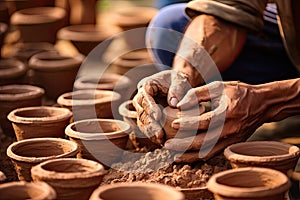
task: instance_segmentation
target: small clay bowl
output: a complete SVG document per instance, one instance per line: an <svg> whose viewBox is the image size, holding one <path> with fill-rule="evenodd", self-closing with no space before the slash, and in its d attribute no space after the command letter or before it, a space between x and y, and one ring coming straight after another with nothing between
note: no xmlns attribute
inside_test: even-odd
<svg viewBox="0 0 300 200"><path fill-rule="evenodd" d="M112 91L102 90L79 90L74 92L64 93L58 97L57 102L60 106L70 109L73 113L74 121L86 119L99 118L113 118L113 116L116 111L117 107L112 107L112 105L116 105L117 102L120 102L121 95L117 93Z"/></svg>
<svg viewBox="0 0 300 200"><path fill-rule="evenodd" d="M52 137L57 137L64 138L65 134L64 133L65 128L70 122L72 116L72 112L65 108L54 107L48 106L37 106L35 107L25 107L16 109L10 112L7 117L11 122L13 126L17 140L19 141L25 139L33 138Z"/></svg>
<svg viewBox="0 0 300 200"><path fill-rule="evenodd" d="M284 200L286 193L289 189L291 185L290 181L286 175L276 170L266 168L248 167L243 168L233 169L224 171L213 175L209 180L207 184L208 189L213 192L216 200L247 199L253 199L268 200L273 199L280 200Z"/></svg>
<svg viewBox="0 0 300 200"><path fill-rule="evenodd" d="M66 12L63 8L55 7L37 7L33 8L29 8L20 10L13 13L10 20L11 24L15 26L20 32L21 42L44 42L55 43L56 39L56 34L59 29L63 26L65 22Z"/></svg>
<svg viewBox="0 0 300 200"><path fill-rule="evenodd" d="M27 71L27 67L21 61L14 59L3 59L1 60L0 61L0 85L17 84L22 83Z"/></svg>
<svg viewBox="0 0 300 200"><path fill-rule="evenodd" d="M248 167L252 166L255 167L263 167L275 169L285 173L289 170L294 169L296 165L300 155L300 149L296 146L291 145L275 141L254 141L252 142L247 142L239 143L231 145L224 150L224 154L226 158L230 161L233 168Z"/></svg>
<svg viewBox="0 0 300 200"><path fill-rule="evenodd" d="M0 183L5 181L6 179L6 178L5 174L1 171L0 172Z"/></svg>
<svg viewBox="0 0 300 200"><path fill-rule="evenodd" d="M18 175L19 180L31 181L32 180L30 171L32 167L44 161L59 158L75 157L79 151L78 145L71 141L63 139L57 138L35 138L31 139L28 139L13 143L8 147L7 152L8 157L12 160L16 171Z"/></svg>
<svg viewBox="0 0 300 200"><path fill-rule="evenodd" d="M56 199L56 193L53 188L46 183L44 182L29 182L21 181L19 182L13 182L2 184L0 186L0 200L13 200L30 199L35 200L33 199L44 200L51 200Z"/></svg>
<svg viewBox="0 0 300 200"><path fill-rule="evenodd" d="M73 25L65 27L59 30L58 34L57 32L57 37L62 40L64 40L71 41L73 45L77 48L79 52L85 55L88 55L98 44L111 37L120 32L118 28L111 26L108 27L91 24L84 24L80 25ZM106 49L110 43L109 41L105 47Z"/></svg>
<svg viewBox="0 0 300 200"><path fill-rule="evenodd" d="M31 172L33 180L38 181L43 181L47 183L55 189L57 194L57 199L71 200L78 199L78 197L83 200L88 200L93 191L97 188L102 181L105 171L104 167L100 164L91 160L71 158L62 158L60 159L48 160L37 165L32 168Z"/></svg>
<svg viewBox="0 0 300 200"><path fill-rule="evenodd" d="M29 62L29 66L33 71L33 82L37 85L43 87L46 91L46 95L51 99L57 99L59 95L67 92L71 92L79 69L84 59L83 55L79 54L73 57L69 57L63 56L55 52L47 51L49 52L43 52L36 54L30 58Z"/></svg>
<svg viewBox="0 0 300 200"><path fill-rule="evenodd" d="M13 110L20 107L35 106L40 106L45 92L44 89L35 86L27 85L7 85L3 86L0 86L0 124L2 129L4 133L5 134L9 136L15 136L14 131L11 122L7 119L7 115Z"/></svg>
<svg viewBox="0 0 300 200"><path fill-rule="evenodd" d="M120 158L127 144L128 140L128 136L131 131L130 125L125 122L119 120L107 119L87 119L85 120L77 121L73 123L66 127L65 132L69 137L71 141L75 141L80 147L80 153L78 154L78 158L84 158L101 162L104 166L109 166L115 162L119 161Z"/></svg>
<svg viewBox="0 0 300 200"><path fill-rule="evenodd" d="M149 183L116 183L116 184L100 186L99 188L94 191L89 200L110 200L114 199L131 200L133 199L138 200L163 200L161 199L168 200L185 200L184 195L173 187L161 184Z"/></svg>

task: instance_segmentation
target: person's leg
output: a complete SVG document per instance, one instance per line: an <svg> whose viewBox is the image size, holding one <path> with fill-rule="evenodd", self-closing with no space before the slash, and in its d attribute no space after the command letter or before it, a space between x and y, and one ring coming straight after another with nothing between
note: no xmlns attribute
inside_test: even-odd
<svg viewBox="0 0 300 200"><path fill-rule="evenodd" d="M161 70L170 68L172 65L173 59L176 52L184 31L186 27L189 22L188 18L184 14L185 3L176 4L168 6L161 9L157 15L151 22L147 30L146 37L146 44L148 49L154 58L157 63L162 65Z"/></svg>

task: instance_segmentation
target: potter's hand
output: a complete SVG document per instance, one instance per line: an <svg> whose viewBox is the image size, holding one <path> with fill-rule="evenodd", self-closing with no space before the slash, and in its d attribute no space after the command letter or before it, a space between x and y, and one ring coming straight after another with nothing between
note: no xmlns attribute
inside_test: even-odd
<svg viewBox="0 0 300 200"><path fill-rule="evenodd" d="M181 109L187 109L205 101L211 101L212 110L199 116L180 118L173 121L172 128L184 130L198 129L198 131L203 132L195 136L182 139L178 139L176 138L166 141L165 146L166 148L178 151L193 150L205 150L204 145L214 145L210 154L202 155L205 158L209 158L230 144L242 141L249 137L257 128L270 119L266 105L264 102L267 96L264 92L268 90L259 87L239 82L214 82L207 85L189 90L182 100L176 105Z"/></svg>
<svg viewBox="0 0 300 200"><path fill-rule="evenodd" d="M167 100L169 105L174 107L182 98L185 94L191 87L189 83L185 74L181 73L171 70L167 70L145 78L139 82L138 87L138 92L133 100L133 104L137 111L137 122L140 129L144 134L154 142L158 144L163 144L163 139L164 133L160 124L160 120L162 116L161 110L159 106L155 100L155 97L163 96L165 99L167 95Z"/></svg>

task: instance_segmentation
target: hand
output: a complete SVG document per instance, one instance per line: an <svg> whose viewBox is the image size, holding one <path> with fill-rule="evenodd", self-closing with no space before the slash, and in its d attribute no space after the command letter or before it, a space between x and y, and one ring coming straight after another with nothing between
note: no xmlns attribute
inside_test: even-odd
<svg viewBox="0 0 300 200"><path fill-rule="evenodd" d="M164 133L160 124L160 121L162 117L162 112L159 106L155 100L156 97L163 97L167 99L167 103L171 106L176 106L179 100L181 100L185 94L191 87L185 75L172 70L168 70L166 71L160 72L149 77L147 77L140 81L138 85L138 92L135 96L133 100L133 104L137 111L137 123L141 131L152 141L158 144L164 144Z"/></svg>
<svg viewBox="0 0 300 200"><path fill-rule="evenodd" d="M166 141L165 146L168 149L177 151L196 150L198 151L193 154L194 159L199 159L199 149L205 151L205 147L211 147L211 152L206 152L201 156L206 159L221 151L227 146L234 143L242 141L248 138L257 128L270 119L270 113L265 103L266 97L265 93L266 89L260 86L254 86L239 82L214 82L207 85L189 90L182 100L176 105L181 109L187 109L205 101L211 101L212 106L212 110L201 115L200 116L180 118L173 121L172 126L174 129L189 130L194 127L203 132L195 136L182 139L177 138L171 139Z"/></svg>

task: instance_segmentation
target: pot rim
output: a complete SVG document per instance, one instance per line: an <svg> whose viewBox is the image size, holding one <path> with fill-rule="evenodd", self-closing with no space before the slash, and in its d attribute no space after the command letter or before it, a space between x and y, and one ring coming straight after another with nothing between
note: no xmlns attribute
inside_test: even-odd
<svg viewBox="0 0 300 200"><path fill-rule="evenodd" d="M91 89L106 90L104 89L109 88L109 90L118 89L123 89L129 86L130 84L130 80L127 76L123 76L118 74L112 73L103 73L99 79L99 77L91 76L84 76L77 78L75 82L74 83L74 88L78 89L77 90ZM83 83L88 81L105 81L108 83L95 84L97 83Z"/></svg>
<svg viewBox="0 0 300 200"><path fill-rule="evenodd" d="M77 144L77 143L65 139L59 138L32 138L30 139L26 139L12 143L7 149L7 154L10 158L20 162L34 163L38 163L43 162L43 161L57 158L61 158L70 156L74 156L79 152L79 148ZM50 140L50 141L61 142L67 144L71 147L72 147L72 150L69 152L53 156L39 157L27 157L18 155L14 153L14 149L21 145L28 143L35 142L46 142Z"/></svg>
<svg viewBox="0 0 300 200"><path fill-rule="evenodd" d="M43 71L50 71L65 70L69 70L75 68L79 68L85 58L82 54L78 54L72 57L60 55L58 52L54 51L43 51L32 56L29 61L29 68L36 70ZM50 58L51 60L48 59Z"/></svg>
<svg viewBox="0 0 300 200"><path fill-rule="evenodd" d="M57 36L60 39L64 40L68 40L80 42L101 42L112 36L121 32L118 28L113 26L109 26L107 27L102 25L88 24L81 24L79 25L75 25L67 26L62 28L58 31ZM91 31L88 30L93 30Z"/></svg>
<svg viewBox="0 0 300 200"><path fill-rule="evenodd" d="M224 150L224 154L226 158L232 162L239 162L244 163L253 162L257 163L258 162L270 162L279 161L296 158L300 156L300 149L296 146L276 141L251 141L247 142L244 142L233 144L229 146ZM248 145L252 146L256 144L263 145L264 147L268 146L270 147L279 146L287 148L287 153L279 155L269 156L255 156L245 155L232 150L232 148L242 146Z"/></svg>
<svg viewBox="0 0 300 200"><path fill-rule="evenodd" d="M40 181L27 182L23 181L13 181L15 182L11 182L5 183L0 185L0 190L4 190L5 191L9 190L9 188L13 188L15 189L17 187L23 188L27 190L29 190L26 188L30 187L36 190L36 189L40 189L39 196L34 199L56 199L56 193L54 189L48 184L46 182Z"/></svg>
<svg viewBox="0 0 300 200"><path fill-rule="evenodd" d="M9 113L7 117L12 123L27 124L37 123L40 124L46 124L59 122L63 121L68 120L72 117L73 114L72 113L69 109L65 108L48 106L34 106L32 107L24 107L15 109ZM22 117L18 115L19 112L30 111L35 111L38 110L52 111L57 111L61 112L57 115L49 117Z"/></svg>
<svg viewBox="0 0 300 200"><path fill-rule="evenodd" d="M176 189L176 188L163 184L157 183L147 183L139 182L135 182L133 183L117 183L109 185L104 185L97 188L92 194L90 199L98 199L100 200L100 193L102 193L108 191L112 189L125 188L130 188L134 189L143 188L148 188L165 192L170 195L171 192L174 196L172 199L175 200L184 200L184 194L177 190Z"/></svg>
<svg viewBox="0 0 300 200"><path fill-rule="evenodd" d="M7 66L8 66L7 69L1 69L0 78L1 79L13 78L18 77L23 75L27 72L27 68L25 64L22 62L16 59L12 58L7 58L9 59L1 59L0 61L0 65Z"/></svg>
<svg viewBox="0 0 300 200"><path fill-rule="evenodd" d="M66 16L66 12L63 8L57 7L34 7L32 8L28 8L17 11L11 16L11 24L19 26L20 25L28 25L35 24L48 23L52 23L58 21L62 19ZM35 14L34 13L34 12L39 12ZM32 13L34 14L29 14Z"/></svg>
<svg viewBox="0 0 300 200"><path fill-rule="evenodd" d="M153 62L150 58L150 57L147 51L143 50L134 50L136 51L131 51L122 55L114 60L111 65L115 65L119 67L126 68L130 68L142 66L152 64ZM130 58L134 58L135 59L130 59Z"/></svg>
<svg viewBox="0 0 300 200"><path fill-rule="evenodd" d="M68 125L65 130L65 134L70 137L83 140L94 140L113 139L120 138L126 136L128 136L131 130L131 128L129 124L123 121L114 119L101 119L97 118L99 119L87 119L74 122ZM116 123L120 125L121 125L122 130L106 133L85 133L77 131L76 131L71 127L75 126L80 123L85 123L87 122L103 122Z"/></svg>
<svg viewBox="0 0 300 200"><path fill-rule="evenodd" d="M123 117L127 117L133 119L137 119L137 111L133 111L129 109L128 110L128 106L132 105L133 104L133 100L128 100L124 102L119 106L118 110L121 116L122 115Z"/></svg>
<svg viewBox="0 0 300 200"><path fill-rule="evenodd" d="M45 90L42 88L36 86L30 85L20 85L14 84L12 85L8 85L0 86L0 101L18 101L31 99L41 97L45 94ZM6 94L1 94L1 91L6 90L11 90L13 89L17 89L18 91L23 89L25 90L29 90L24 93L20 93L10 94L12 93Z"/></svg>
<svg viewBox="0 0 300 200"><path fill-rule="evenodd" d="M268 168L252 167L245 167L243 168L239 168L223 171L213 175L209 180L207 184L208 189L212 192L219 195L228 197L243 198L247 198L255 196L256 197L262 197L279 194L285 192L290 188L291 184L287 176L281 172L273 169ZM262 186L245 188L246 187L236 187L223 184L219 183L219 179L221 179L227 176L229 177L235 175L239 175L239 173L247 173L252 172L258 173L258 175L264 174L264 179L267 174L268 176L268 182L270 178L282 180L278 185L271 187Z"/></svg>
<svg viewBox="0 0 300 200"><path fill-rule="evenodd" d="M57 100L57 103L63 106L71 107L76 106L89 106L97 104L102 104L110 102L114 102L119 100L121 99L121 95L119 93L112 91L106 90L88 89L90 90L79 90L71 92L65 93L59 96ZM65 98L67 97L71 97L74 95L79 95L82 94L91 94L95 96L96 94L100 94L104 96L104 97L97 99L93 99L73 100L72 98L68 99Z"/></svg>
<svg viewBox="0 0 300 200"><path fill-rule="evenodd" d="M57 180L80 179L85 179L99 176L103 176L106 172L103 165L97 162L90 160L85 159L69 158L57 158L59 159L54 159L45 161L33 167L32 166L31 173L34 175L45 181L46 180L51 180L53 181L57 179ZM75 172L62 172L52 171L42 168L45 166L52 163L60 163L63 162L74 163L79 164L86 163L93 168L93 171Z"/></svg>

